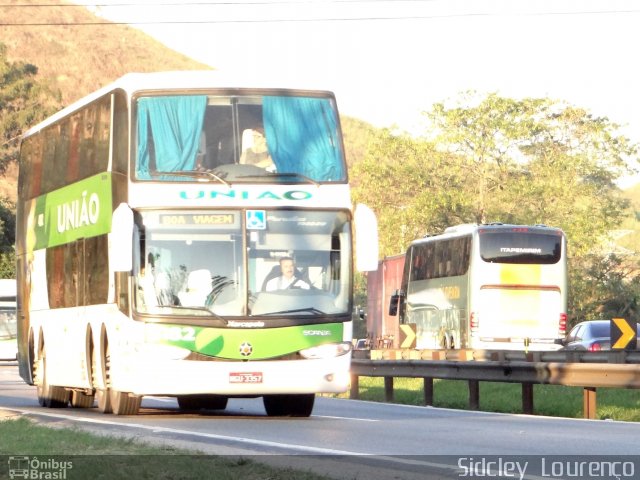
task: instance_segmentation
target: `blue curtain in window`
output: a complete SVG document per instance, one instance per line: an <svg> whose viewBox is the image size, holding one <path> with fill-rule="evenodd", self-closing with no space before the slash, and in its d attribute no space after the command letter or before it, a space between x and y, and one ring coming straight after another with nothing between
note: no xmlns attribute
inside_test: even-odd
<svg viewBox="0 0 640 480"><path fill-rule="evenodd" d="M194 169L203 125L207 100L207 96L171 96L169 97L153 97L141 98L138 102L138 156L136 172L138 178L149 178L150 157L148 141L149 140L148 129L150 125L153 138L156 168L158 172L168 172Z"/></svg>
<svg viewBox="0 0 640 480"><path fill-rule="evenodd" d="M329 99L300 97L284 97L264 96L263 101L263 119L268 149L278 172L300 173L318 181L338 181L345 179L345 172L341 150L341 144L338 135L337 116Z"/></svg>

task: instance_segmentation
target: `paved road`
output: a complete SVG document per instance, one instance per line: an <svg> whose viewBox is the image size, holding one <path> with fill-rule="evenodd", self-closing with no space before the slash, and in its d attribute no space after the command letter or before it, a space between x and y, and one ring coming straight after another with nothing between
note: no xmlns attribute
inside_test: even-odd
<svg viewBox="0 0 640 480"><path fill-rule="evenodd" d="M26 386L18 376L16 365L0 363L0 408L47 421L72 425L98 433L133 436L152 442L167 443L208 453L252 456L273 464L299 466L340 478L484 478L499 470L505 478L575 478L570 469L577 461L598 462L616 460L603 456L620 455L622 461L633 461L634 475L640 478L640 424L620 422L498 414L384 404L322 397L317 399L313 415L306 419L266 417L261 399L232 399L224 412L182 413L173 398L145 398L139 415L128 417L101 414L97 409L44 409L37 404L34 387Z"/></svg>

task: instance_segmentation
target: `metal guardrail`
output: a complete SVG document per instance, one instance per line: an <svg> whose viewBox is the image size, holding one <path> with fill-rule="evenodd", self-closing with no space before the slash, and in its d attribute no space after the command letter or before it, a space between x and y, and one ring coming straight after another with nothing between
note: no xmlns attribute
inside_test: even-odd
<svg viewBox="0 0 640 480"><path fill-rule="evenodd" d="M424 378L424 405L433 405L433 379L465 380L469 382L469 407L475 410L479 410L479 381L518 383L522 384L522 404L524 413L533 414L533 384L545 384L583 387L583 412L585 418L595 418L596 404L596 388L602 387L623 388L640 388L640 351L579 352L575 351L535 352L455 350L450 351L434 350L374 350L367 352L355 352L351 367L352 384L350 398L358 398L359 376L385 377L385 399L393 402L393 377Z"/></svg>
<svg viewBox="0 0 640 480"><path fill-rule="evenodd" d="M373 360L426 360L479 361L526 361L568 363L640 363L640 350L598 351L599 352L562 350L552 351L531 352L503 350L426 350L404 349L387 349L383 350L366 350L354 352L354 358L367 358Z"/></svg>

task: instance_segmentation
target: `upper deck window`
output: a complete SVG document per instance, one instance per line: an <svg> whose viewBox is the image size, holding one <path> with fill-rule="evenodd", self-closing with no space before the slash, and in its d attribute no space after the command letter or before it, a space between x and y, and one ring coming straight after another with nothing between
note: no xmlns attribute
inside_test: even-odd
<svg viewBox="0 0 640 480"><path fill-rule="evenodd" d="M228 181L287 181L346 182L346 170L336 109L332 99L324 97L238 95L234 96L175 95L139 97L137 101L137 159L135 169L136 180L193 181L197 179L218 178Z"/></svg>

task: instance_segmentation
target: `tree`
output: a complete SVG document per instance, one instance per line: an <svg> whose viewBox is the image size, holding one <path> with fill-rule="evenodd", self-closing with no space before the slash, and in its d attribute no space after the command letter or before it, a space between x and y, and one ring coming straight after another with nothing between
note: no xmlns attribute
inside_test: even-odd
<svg viewBox="0 0 640 480"><path fill-rule="evenodd" d="M569 300L569 309L575 320L586 320L620 318L624 318L640 322L640 273L638 269L640 258L639 254L622 256L614 254L605 255L599 254L588 254L573 260L573 268L570 272L572 289L572 294Z"/></svg>
<svg viewBox="0 0 640 480"><path fill-rule="evenodd" d="M15 205L14 205L5 200L0 202L0 278L15 278L15 251L14 247L15 241Z"/></svg>
<svg viewBox="0 0 640 480"><path fill-rule="evenodd" d="M36 80L37 72L37 67L31 64L22 62L10 62L6 55L6 46L0 43L0 132L2 136L2 146L0 150L0 172L4 172L9 162L17 160L18 145L17 139L26 127L30 126L45 118L58 107L60 100L60 94L52 91L48 86Z"/></svg>
<svg viewBox="0 0 640 480"><path fill-rule="evenodd" d="M37 69L34 65L21 62L10 62L6 55L6 47L0 43L0 139L0 174L4 174L9 164L17 161L19 144L17 140L25 128L38 122L53 112L59 106L60 93L54 94L51 89L44 84L36 81ZM13 245L15 241L15 207L8 198L0 198L0 276L7 278L15 276Z"/></svg>
<svg viewBox="0 0 640 480"><path fill-rule="evenodd" d="M628 205L613 182L629 171L626 158L637 158L637 146L616 133L620 127L604 118L594 117L583 109L547 99L510 99L491 94L475 105L471 92L461 98L466 106L447 108L442 103L436 104L428 114L432 129L428 132L441 148L459 154L469 174L468 190L475 198L474 221L480 223L492 222L539 223L561 226L571 238L573 251L582 253L601 238L603 234L619 223Z"/></svg>
<svg viewBox="0 0 640 480"><path fill-rule="evenodd" d="M431 122L430 129L425 136L435 141L439 148L458 155L461 167L467 174L466 193L472 193L474 200L473 218L469 219L477 223L486 223L494 211L495 195L500 193L511 180L517 169L519 157L519 148L542 128L535 113L544 109L546 102L540 99L529 99L522 101L505 98L492 94L480 101L473 92L467 92L459 101L464 105L448 108L442 103L436 103L426 116Z"/></svg>
<svg viewBox="0 0 640 480"><path fill-rule="evenodd" d="M351 176L354 180L354 200L369 205L378 215L381 253L386 256L402 252L412 240L431 232L440 231L449 224L461 222L468 214L468 205L460 188L465 173L451 156L436 149L432 143L405 135L396 135L387 130L381 130L368 146L366 156L352 168Z"/></svg>

